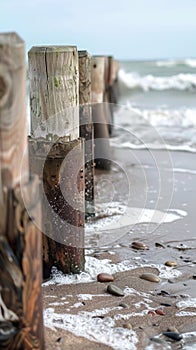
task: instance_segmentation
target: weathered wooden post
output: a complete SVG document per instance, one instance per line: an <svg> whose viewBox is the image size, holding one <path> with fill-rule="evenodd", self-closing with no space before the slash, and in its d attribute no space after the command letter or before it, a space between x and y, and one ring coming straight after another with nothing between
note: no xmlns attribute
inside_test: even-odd
<svg viewBox="0 0 196 350"><path fill-rule="evenodd" d="M33 47L29 52L30 99L31 121L31 133L32 137L29 142L30 148L30 162L32 171L39 174L42 184L43 202L42 206L43 214L43 256L44 278L49 277L53 264L65 273L75 273L84 269L84 171L84 142L79 138L79 89L78 56L77 48L65 46Z"/></svg>
<svg viewBox="0 0 196 350"><path fill-rule="evenodd" d="M25 48L24 43L16 33L2 33L0 37L0 180L0 210L1 214L0 221L0 262L1 266L0 283L0 348L12 350L27 350L34 349L38 350L44 349L43 334L41 291L42 274L41 233L34 224L34 217L40 224L40 211L38 189L38 178L29 178L26 121L26 80Z"/></svg>
<svg viewBox="0 0 196 350"><path fill-rule="evenodd" d="M119 97L119 91L118 80L119 62L111 57L110 58L110 69L109 86L109 92L110 96L109 98L111 103L115 105L116 104L118 103Z"/></svg>
<svg viewBox="0 0 196 350"><path fill-rule="evenodd" d="M104 80L105 81L104 88L104 93L103 97L104 105L104 112L106 120L108 125L109 135L113 134L112 133L113 121L113 112L111 107L110 94L110 83L111 65L111 61L112 57L110 56L105 56L105 61Z"/></svg>
<svg viewBox="0 0 196 350"><path fill-rule="evenodd" d="M85 211L86 217L94 216L94 128L92 118L91 93L91 60L90 56L87 51L78 51L79 59L79 98L80 108L79 112L80 122L80 137L85 138L85 207Z"/></svg>
<svg viewBox="0 0 196 350"><path fill-rule="evenodd" d="M110 156L109 133L108 126L105 114L104 98L105 84L105 56L93 56L91 59L91 69L92 91L92 111L94 127L95 149L95 162L97 168L109 170L111 165Z"/></svg>

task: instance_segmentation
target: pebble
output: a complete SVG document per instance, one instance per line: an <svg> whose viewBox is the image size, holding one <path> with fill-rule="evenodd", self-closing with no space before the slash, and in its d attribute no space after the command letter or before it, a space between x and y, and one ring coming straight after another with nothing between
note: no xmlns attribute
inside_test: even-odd
<svg viewBox="0 0 196 350"><path fill-rule="evenodd" d="M114 277L111 275L107 273L101 273L97 275L97 281L99 282L103 282L101 283L106 282L112 282L114 281Z"/></svg>
<svg viewBox="0 0 196 350"><path fill-rule="evenodd" d="M155 245L157 247L164 248L166 247L162 244L158 242L156 242Z"/></svg>
<svg viewBox="0 0 196 350"><path fill-rule="evenodd" d="M174 279L168 279L168 283L172 284L176 282L175 281Z"/></svg>
<svg viewBox="0 0 196 350"><path fill-rule="evenodd" d="M162 302L162 303L159 304L166 307L171 307L172 305L171 304Z"/></svg>
<svg viewBox="0 0 196 350"><path fill-rule="evenodd" d="M64 337L61 337L57 338L56 342L60 343L61 344L65 344L65 338Z"/></svg>
<svg viewBox="0 0 196 350"><path fill-rule="evenodd" d="M129 308L129 305L125 303L120 303L119 306L125 308Z"/></svg>
<svg viewBox="0 0 196 350"><path fill-rule="evenodd" d="M148 313L149 315L154 316L156 315L156 312L153 310L149 310Z"/></svg>
<svg viewBox="0 0 196 350"><path fill-rule="evenodd" d="M166 261L165 264L166 266L171 267L176 267L177 266L177 262L175 261Z"/></svg>
<svg viewBox="0 0 196 350"><path fill-rule="evenodd" d="M163 332L162 334L170 338L171 339L176 340L174 341L179 341L183 338L182 335L176 332L170 332L166 331L168 332Z"/></svg>
<svg viewBox="0 0 196 350"><path fill-rule="evenodd" d="M156 282L156 283L160 282L160 278L156 275L151 273L145 273L141 275L140 278L151 282Z"/></svg>
<svg viewBox="0 0 196 350"><path fill-rule="evenodd" d="M53 321L55 323L63 324L64 322L62 318L53 318L52 322Z"/></svg>
<svg viewBox="0 0 196 350"><path fill-rule="evenodd" d="M167 296L171 296L169 295L171 294L166 291L162 290L158 293L156 294L158 295Z"/></svg>
<svg viewBox="0 0 196 350"><path fill-rule="evenodd" d="M145 243L139 242L134 241L133 243L132 241L131 248L139 250L148 250L149 248Z"/></svg>
<svg viewBox="0 0 196 350"><path fill-rule="evenodd" d="M111 285L108 285L107 290L107 292L113 295L118 296L124 296L124 294L123 290L113 284L109 284Z"/></svg>
<svg viewBox="0 0 196 350"><path fill-rule="evenodd" d="M123 323L123 328L125 328L131 330L132 330L132 325L129 323L125 323L124 325Z"/></svg>
<svg viewBox="0 0 196 350"><path fill-rule="evenodd" d="M169 327L168 327L167 331L170 332L180 333L179 332L176 328L177 327L171 326Z"/></svg>
<svg viewBox="0 0 196 350"><path fill-rule="evenodd" d="M156 314L163 316L165 315L165 312L161 309L157 309L155 310Z"/></svg>

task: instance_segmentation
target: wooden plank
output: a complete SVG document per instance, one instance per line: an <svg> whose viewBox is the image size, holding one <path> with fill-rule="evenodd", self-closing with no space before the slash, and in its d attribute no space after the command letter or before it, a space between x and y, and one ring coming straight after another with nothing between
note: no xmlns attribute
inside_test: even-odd
<svg viewBox="0 0 196 350"><path fill-rule="evenodd" d="M79 59L79 92L80 114L80 137L85 138L85 211L86 217L94 216L94 128L92 120L91 92L91 61L90 56L87 51L78 51Z"/></svg>
<svg viewBox="0 0 196 350"><path fill-rule="evenodd" d="M49 140L54 141L61 137L67 136L71 141L79 137L79 84L78 61L78 57L77 48L74 46L45 46L43 47L34 47L28 52L29 62L30 94L31 128L31 134L35 137L44 137Z"/></svg>
<svg viewBox="0 0 196 350"><path fill-rule="evenodd" d="M38 188L38 177L29 179L26 121L25 107L26 99L26 88L25 75L26 69L24 43L16 33L5 33L0 35L0 159L1 163L0 174L2 181L0 211L0 263L1 267L0 282L0 349L16 350L44 350L43 331L41 286L42 279L41 236L40 232L34 224L34 217L39 227L41 222ZM21 162L23 158L23 167L21 173Z"/></svg>

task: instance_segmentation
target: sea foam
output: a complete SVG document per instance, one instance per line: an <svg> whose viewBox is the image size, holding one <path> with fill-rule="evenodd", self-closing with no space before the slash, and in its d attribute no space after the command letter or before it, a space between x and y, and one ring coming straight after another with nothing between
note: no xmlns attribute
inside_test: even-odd
<svg viewBox="0 0 196 350"><path fill-rule="evenodd" d="M144 91L155 90L161 91L174 89L177 90L196 90L196 74L188 74L181 73L176 75L170 76L155 76L150 74L143 76L136 72L127 72L121 68L118 77L121 82L125 84L129 89L140 89Z"/></svg>

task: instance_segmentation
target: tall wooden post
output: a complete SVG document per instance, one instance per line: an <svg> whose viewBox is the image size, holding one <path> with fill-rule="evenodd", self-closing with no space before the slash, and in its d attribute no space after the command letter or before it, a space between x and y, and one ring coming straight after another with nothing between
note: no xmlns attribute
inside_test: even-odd
<svg viewBox="0 0 196 350"><path fill-rule="evenodd" d="M110 71L109 82L110 102L114 105L118 103L119 97L119 91L118 80L119 62L111 57L110 60Z"/></svg>
<svg viewBox="0 0 196 350"><path fill-rule="evenodd" d="M93 56L91 60L91 68L92 90L92 111L94 127L95 149L95 162L97 168L109 170L111 165L110 158L109 132L108 127L108 121L106 117L105 110L104 102L105 80L105 56Z"/></svg>
<svg viewBox="0 0 196 350"><path fill-rule="evenodd" d="M38 178L29 178L26 121L26 80L25 50L24 43L16 33L5 33L0 35L0 180L0 213L0 263L1 267L0 282L0 349L25 350L35 349L40 350L44 348L43 339L42 307L41 296L42 269L41 246L41 233L34 224L34 217L40 224L40 211L38 189Z"/></svg>
<svg viewBox="0 0 196 350"><path fill-rule="evenodd" d="M80 122L80 136L85 139L85 209L85 213L86 217L94 216L94 129L92 119L91 93L91 61L90 56L87 51L79 51L79 98L80 108L79 112Z"/></svg>
<svg viewBox="0 0 196 350"><path fill-rule="evenodd" d="M31 123L31 133L34 138L43 137L51 141L67 136L71 141L79 137L79 84L78 61L78 55L77 48L73 46L47 46L45 47L33 47L29 52L30 95Z"/></svg>
<svg viewBox="0 0 196 350"><path fill-rule="evenodd" d="M111 61L112 57L110 56L105 56L105 60L104 79L105 82L104 87L104 93L103 97L105 113L106 118L108 126L109 135L113 134L112 133L113 121L113 113L110 103L111 103L110 98L110 83L111 65Z"/></svg>
<svg viewBox="0 0 196 350"><path fill-rule="evenodd" d="M84 168L84 147L82 139L78 139L79 135L79 89L78 56L77 48L65 46L33 47L29 52L30 99L31 121L31 131L32 137L29 143L30 149L30 162L32 171L39 174L42 184L43 201L42 205L43 217L43 268L44 278L48 278L53 265L65 273L77 273L84 269Z"/></svg>

